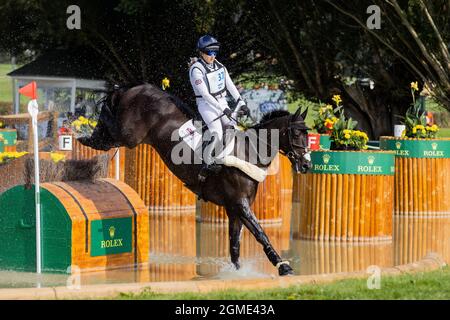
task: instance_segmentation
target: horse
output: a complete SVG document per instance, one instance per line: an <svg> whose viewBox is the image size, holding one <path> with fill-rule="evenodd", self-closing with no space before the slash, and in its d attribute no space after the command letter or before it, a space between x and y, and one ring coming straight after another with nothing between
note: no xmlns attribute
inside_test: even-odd
<svg viewBox="0 0 450 320"><path fill-rule="evenodd" d="M133 148L140 144L149 144L154 148L171 171L192 191L206 200L225 208L229 221L229 252L232 264L239 270L240 236L244 225L262 246L267 257L278 270L280 276L293 274L293 269L289 266L289 262L283 260L273 247L268 237L258 222L250 207L256 196L258 182L237 168L224 166L220 172L212 174L203 182L199 182L198 175L201 169L201 164L174 164L171 158L172 149L181 141L172 141L171 136L173 132L178 130L191 117L184 111L190 109L181 100L151 84L142 84L130 88L111 91L104 98L97 126L90 137L82 137L78 139L82 144L98 150L106 150L122 146ZM294 114L284 111L274 111L265 115L260 122L252 127L259 134L262 128L269 133L271 129L278 130L279 140L278 146L271 146L287 156L296 172L305 173L312 167L307 146L307 127L304 121L307 111L302 112L300 107ZM264 163L258 160L257 166L263 169L267 169L272 158Z"/></svg>

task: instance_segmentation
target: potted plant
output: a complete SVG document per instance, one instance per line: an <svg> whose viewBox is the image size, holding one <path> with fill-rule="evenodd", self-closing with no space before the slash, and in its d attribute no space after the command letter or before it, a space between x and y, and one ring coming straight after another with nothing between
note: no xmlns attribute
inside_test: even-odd
<svg viewBox="0 0 450 320"><path fill-rule="evenodd" d="M341 103L341 99L339 95L336 95L332 98L336 106L334 108L331 104L327 104L319 108L316 119L314 120L313 129L315 129L320 136L320 145L321 149L329 149L331 143L330 136L334 127L338 120L337 114L341 108L340 103Z"/></svg>
<svg viewBox="0 0 450 320"><path fill-rule="evenodd" d="M405 128L400 137L386 136L380 137L380 147L385 150L392 150L396 153L395 202L395 213L399 215L415 214L435 214L445 212L450 212L450 203L446 194L450 187L450 178L448 174L450 167L450 138L437 138L436 135L439 130L438 125L427 122L426 112L420 102L416 100L415 95L419 90L417 82L411 82L412 105L407 110L403 120Z"/></svg>

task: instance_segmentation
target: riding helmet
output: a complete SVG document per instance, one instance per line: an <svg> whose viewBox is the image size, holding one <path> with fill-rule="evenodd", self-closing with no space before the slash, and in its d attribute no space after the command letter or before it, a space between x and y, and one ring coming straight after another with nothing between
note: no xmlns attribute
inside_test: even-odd
<svg viewBox="0 0 450 320"><path fill-rule="evenodd" d="M213 51L218 51L220 46L219 42L213 37L209 35L205 35L201 37L200 37L197 43L197 49L202 52Z"/></svg>

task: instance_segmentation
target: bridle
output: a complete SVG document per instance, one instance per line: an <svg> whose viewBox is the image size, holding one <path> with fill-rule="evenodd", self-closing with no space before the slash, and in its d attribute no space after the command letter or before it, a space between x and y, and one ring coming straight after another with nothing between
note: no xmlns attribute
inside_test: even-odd
<svg viewBox="0 0 450 320"><path fill-rule="evenodd" d="M302 157L309 161L310 161L310 152L307 146L303 145L296 145L293 141L293 129L297 129L295 125L297 122L305 127L304 121L300 121L292 122L292 117L291 115L288 119L286 130L281 134L284 135L287 133L288 137L289 147L290 150L287 152L280 150L280 152L289 158L295 161L299 161ZM304 150L303 151L302 154L297 153L295 146L296 147Z"/></svg>

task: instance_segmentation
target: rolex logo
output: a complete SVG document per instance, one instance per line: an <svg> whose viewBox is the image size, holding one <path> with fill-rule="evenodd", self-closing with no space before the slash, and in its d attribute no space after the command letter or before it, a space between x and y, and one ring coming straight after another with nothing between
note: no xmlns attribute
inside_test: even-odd
<svg viewBox="0 0 450 320"><path fill-rule="evenodd" d="M328 164L331 157L329 154L324 154L322 158L325 164Z"/></svg>
<svg viewBox="0 0 450 320"><path fill-rule="evenodd" d="M116 227L112 226L109 228L109 232L110 238L114 238L115 234L115 228Z"/></svg>
<svg viewBox="0 0 450 320"><path fill-rule="evenodd" d="M375 159L375 157L373 156L368 156L368 159L367 157L369 165L372 165L374 163Z"/></svg>
<svg viewBox="0 0 450 320"><path fill-rule="evenodd" d="M397 149L400 149L401 147L401 142L396 142L395 144Z"/></svg>
<svg viewBox="0 0 450 320"><path fill-rule="evenodd" d="M434 143L431 144L433 150L437 150L438 144L434 142Z"/></svg>

